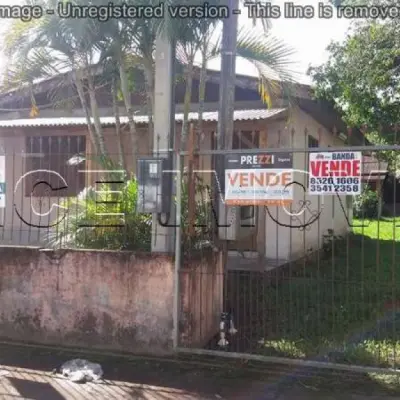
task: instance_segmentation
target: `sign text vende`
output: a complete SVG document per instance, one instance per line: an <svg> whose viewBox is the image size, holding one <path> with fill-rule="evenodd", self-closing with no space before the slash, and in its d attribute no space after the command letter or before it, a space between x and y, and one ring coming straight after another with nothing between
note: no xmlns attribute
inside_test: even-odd
<svg viewBox="0 0 400 400"><path fill-rule="evenodd" d="M265 187L281 185L285 186L289 184L292 180L293 172L285 172L281 173L271 172L266 172L262 170L254 172L250 170L251 171L235 172L228 172L227 176L229 180L229 184L232 186L239 184L240 187Z"/></svg>
<svg viewBox="0 0 400 400"><path fill-rule="evenodd" d="M324 177L330 177L328 176L339 177L356 176L360 175L361 169L361 160L347 161L318 161L310 162L311 173L313 176Z"/></svg>
<svg viewBox="0 0 400 400"><path fill-rule="evenodd" d="M310 153L309 170L309 194L349 194L353 195L361 193L361 164L362 156L361 152L326 152L322 153Z"/></svg>

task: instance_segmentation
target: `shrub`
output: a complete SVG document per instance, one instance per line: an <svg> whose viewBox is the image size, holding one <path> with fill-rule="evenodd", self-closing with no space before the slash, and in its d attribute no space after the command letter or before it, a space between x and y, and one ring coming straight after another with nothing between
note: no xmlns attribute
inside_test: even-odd
<svg viewBox="0 0 400 400"><path fill-rule="evenodd" d="M115 188L108 182L96 187L97 191L92 187L87 187L77 196L60 202L60 206L67 210L66 216L64 212L53 224L54 228L47 234L47 242L50 246L59 248L64 247L94 249L119 249L151 251L151 241L152 219L151 214L139 214L136 210L138 191L137 180L129 179L123 188ZM185 173L182 180L181 215L182 241L182 251L186 253L206 247L212 247L211 240L211 225L212 218L209 198L210 188L204 184L203 180L194 174L194 181L196 197L195 203L193 235L189 235L188 194L188 174ZM101 163L105 169L112 170L121 169L108 159L102 159ZM100 216L107 213L117 214L114 216ZM123 193L111 193L114 189ZM114 200L114 204L106 203ZM120 176L114 180L120 180Z"/></svg>
<svg viewBox="0 0 400 400"><path fill-rule="evenodd" d="M111 184L105 183L97 188L97 194L93 187L86 188L76 197L68 199L60 205L68 210L65 217L60 217L58 223L48 237L48 243L54 247L69 247L95 249L120 249L149 251L151 246L151 215L141 214L136 213L136 204L138 189L136 180L131 179L126 182L123 188L113 188ZM109 216L102 216L98 214L115 213L121 215ZM113 190L121 190L122 193L109 193ZM114 201L114 204L104 202Z"/></svg>
<svg viewBox="0 0 400 400"><path fill-rule="evenodd" d="M374 218L378 216L379 196L377 192L373 191L367 186L364 190L360 195L354 197L353 206L353 216L357 218Z"/></svg>

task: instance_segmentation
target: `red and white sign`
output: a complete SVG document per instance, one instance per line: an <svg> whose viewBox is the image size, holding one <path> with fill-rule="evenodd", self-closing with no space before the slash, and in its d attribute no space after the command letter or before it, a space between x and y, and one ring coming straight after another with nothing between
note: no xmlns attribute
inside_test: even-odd
<svg viewBox="0 0 400 400"><path fill-rule="evenodd" d="M309 162L309 195L329 194L354 195L361 194L362 152L324 152L322 153L310 153Z"/></svg>
<svg viewBox="0 0 400 400"><path fill-rule="evenodd" d="M225 170L225 202L229 205L282 205L292 203L293 197L293 171L290 169L245 169L241 170Z"/></svg>
<svg viewBox="0 0 400 400"><path fill-rule="evenodd" d="M291 153L281 153L277 154L271 153L255 154L250 152L247 154L227 154L225 160L225 203L229 205L279 205L290 204L293 200L293 158Z"/></svg>

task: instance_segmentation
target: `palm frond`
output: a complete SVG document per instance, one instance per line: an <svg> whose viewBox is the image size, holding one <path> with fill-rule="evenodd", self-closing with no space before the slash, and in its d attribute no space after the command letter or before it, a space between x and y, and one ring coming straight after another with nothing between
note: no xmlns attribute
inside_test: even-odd
<svg viewBox="0 0 400 400"><path fill-rule="evenodd" d="M248 61L257 69L259 77L259 90L262 100L266 103L269 108L272 104L272 99L278 97L284 92L290 99L290 93L292 85L294 81L295 72L290 70L290 67L293 63L291 56L295 53L292 49L279 40L267 34L261 34L246 29L239 32L237 44L237 56L242 58Z"/></svg>
<svg viewBox="0 0 400 400"><path fill-rule="evenodd" d="M254 17L253 19L252 17L252 23L253 27L256 27L261 21L261 25L264 31L264 32L268 32L271 28L272 27L272 23L271 19L267 18L258 18ZM241 3L246 4L257 4L261 3L259 1L249 0L242 0Z"/></svg>
<svg viewBox="0 0 400 400"><path fill-rule="evenodd" d="M292 80L293 71L289 71L288 67L293 64L293 60L291 58L296 52L282 41L267 34L261 34L248 29L243 29L238 32L237 49L237 55L251 62L262 63L268 69L275 74L280 77L281 80L290 81Z"/></svg>

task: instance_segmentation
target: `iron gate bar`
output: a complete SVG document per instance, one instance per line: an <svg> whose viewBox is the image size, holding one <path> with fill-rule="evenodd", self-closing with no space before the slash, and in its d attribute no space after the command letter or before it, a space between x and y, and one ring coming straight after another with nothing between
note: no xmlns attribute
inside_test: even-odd
<svg viewBox="0 0 400 400"><path fill-rule="evenodd" d="M400 151L400 145L361 145L359 146L328 147L308 148L301 148L279 147L264 148L240 149L204 150L194 152L195 155L214 155L237 154L246 154L251 153L256 154L260 153L261 154L270 152L273 153L304 153L335 152L343 152L366 151ZM181 151L180 154L186 156L190 154L186 151Z"/></svg>
<svg viewBox="0 0 400 400"><path fill-rule="evenodd" d="M361 151L400 151L400 145L359 145L357 146L323 147L313 148L307 148L277 147L266 148L258 149L260 148L244 149L236 149L206 150L194 151L194 155L207 155L230 154L241 154L254 153L254 154L270 152L279 153L290 152L294 153L327 152L338 152ZM163 154L174 153L175 149L157 149L157 154ZM186 151L179 151L180 155L185 156L190 154ZM14 155L26 156L26 153L22 152L15 152ZM35 155L40 153L31 153Z"/></svg>
<svg viewBox="0 0 400 400"><path fill-rule="evenodd" d="M175 253L174 276L173 312L173 348L175 349L179 346L180 329L179 331L180 307L180 278L181 256L181 244L182 238L181 219L182 197L182 186L178 180L175 186L176 194L176 221L175 244ZM181 157L178 152L175 153L176 159L176 168L180 175L181 173Z"/></svg>
<svg viewBox="0 0 400 400"><path fill-rule="evenodd" d="M350 365L327 362L295 359L281 357L267 356L244 353L219 351L191 348L178 347L174 350L179 353L214 356L237 359L241 359L264 362L287 365L299 366L300 367L327 369L333 370L354 372L363 373L370 373L392 375L400 375L400 370L398 370L391 368L367 367L355 365Z"/></svg>

